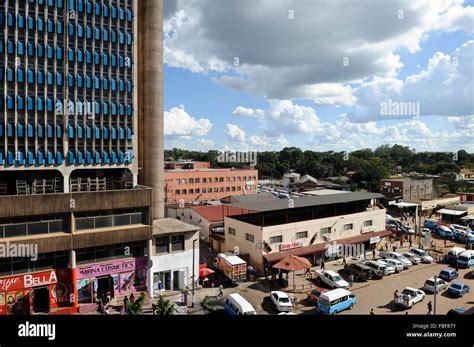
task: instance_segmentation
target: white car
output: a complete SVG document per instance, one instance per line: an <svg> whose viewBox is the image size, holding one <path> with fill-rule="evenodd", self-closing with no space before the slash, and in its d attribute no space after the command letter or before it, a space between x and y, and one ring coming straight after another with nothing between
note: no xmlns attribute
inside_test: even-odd
<svg viewBox="0 0 474 347"><path fill-rule="evenodd" d="M421 261L424 263L431 263L433 262L433 258L425 251L421 249L414 248L410 250L410 253L412 253L421 258Z"/></svg>
<svg viewBox="0 0 474 347"><path fill-rule="evenodd" d="M448 287L448 283L442 279L440 278L436 278L436 287L435 286L435 278L433 276L425 281L425 283L423 289L425 292L429 292L434 293L436 290L436 293L440 292Z"/></svg>
<svg viewBox="0 0 474 347"><path fill-rule="evenodd" d="M418 256L410 252L405 252L401 254L403 256L413 263L414 265L418 264L422 262L422 259Z"/></svg>
<svg viewBox="0 0 474 347"><path fill-rule="evenodd" d="M397 271L395 267L388 263L384 260L377 260L376 262L385 267L384 274L385 275L389 275L395 273Z"/></svg>
<svg viewBox="0 0 474 347"><path fill-rule="evenodd" d="M402 232L403 232L410 235L414 235L415 233L415 232L411 226L407 224L402 224L401 227Z"/></svg>
<svg viewBox="0 0 474 347"><path fill-rule="evenodd" d="M278 311L283 312L290 312L293 307L293 305L288 294L284 292L280 291L271 291L271 295L270 296L273 303Z"/></svg>
<svg viewBox="0 0 474 347"><path fill-rule="evenodd" d="M383 262L390 266L394 268L396 272L402 272L400 271L404 270L404 266L402 262L395 259L387 258L378 261Z"/></svg>
<svg viewBox="0 0 474 347"><path fill-rule="evenodd" d="M332 289L335 288L340 288L349 289L349 283L344 280L339 274L333 271L329 270L319 270L321 271L316 271L317 281L318 282L323 283Z"/></svg>
<svg viewBox="0 0 474 347"><path fill-rule="evenodd" d="M397 260L403 263L405 269L407 269L413 265L412 262L401 254L397 252L381 252L379 253L382 258L389 258Z"/></svg>
<svg viewBox="0 0 474 347"><path fill-rule="evenodd" d="M421 290L409 287L406 287L402 292L396 299L394 299L395 304L399 305L406 308L410 308L417 303L423 301L425 297L425 293Z"/></svg>
<svg viewBox="0 0 474 347"><path fill-rule="evenodd" d="M430 235L430 229L428 228L423 228L421 232L421 236L423 237L427 237L425 236Z"/></svg>

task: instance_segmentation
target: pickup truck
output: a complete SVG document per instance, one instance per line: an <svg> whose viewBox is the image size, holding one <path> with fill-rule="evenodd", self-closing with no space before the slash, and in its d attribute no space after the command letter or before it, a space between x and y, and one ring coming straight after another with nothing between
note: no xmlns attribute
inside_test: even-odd
<svg viewBox="0 0 474 347"><path fill-rule="evenodd" d="M410 308L417 303L425 299L425 293L421 290L413 288L407 287L402 292L398 297L394 299L395 304L406 308Z"/></svg>
<svg viewBox="0 0 474 347"><path fill-rule="evenodd" d="M315 271L316 279L316 281L318 285L324 283L327 287L331 289L336 288L341 288L348 289L349 287L349 283L344 280L339 274L333 271L329 270L321 270L319 271Z"/></svg>

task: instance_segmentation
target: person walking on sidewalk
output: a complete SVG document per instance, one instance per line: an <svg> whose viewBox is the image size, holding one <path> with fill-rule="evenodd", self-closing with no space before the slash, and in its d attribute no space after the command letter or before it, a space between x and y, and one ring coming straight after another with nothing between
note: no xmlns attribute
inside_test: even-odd
<svg viewBox="0 0 474 347"><path fill-rule="evenodd" d="M348 280L349 278L349 287L352 287L353 286L354 276L353 274L350 274Z"/></svg>
<svg viewBox="0 0 474 347"><path fill-rule="evenodd" d="M218 289L218 293L217 297L219 298L223 297L223 288L222 284L221 284Z"/></svg>
<svg viewBox="0 0 474 347"><path fill-rule="evenodd" d="M325 269L324 255L321 260L321 269Z"/></svg>
<svg viewBox="0 0 474 347"><path fill-rule="evenodd" d="M428 313L426 314L431 315L432 313L432 304L430 300L427 305L428 309Z"/></svg>

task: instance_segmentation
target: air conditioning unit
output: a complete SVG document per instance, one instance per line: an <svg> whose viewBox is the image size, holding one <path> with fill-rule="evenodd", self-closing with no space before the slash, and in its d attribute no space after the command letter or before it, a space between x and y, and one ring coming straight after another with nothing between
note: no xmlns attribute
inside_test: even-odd
<svg viewBox="0 0 474 347"><path fill-rule="evenodd" d="M361 233L363 233L374 232L375 230L375 226L366 226L368 227L364 227L361 229Z"/></svg>

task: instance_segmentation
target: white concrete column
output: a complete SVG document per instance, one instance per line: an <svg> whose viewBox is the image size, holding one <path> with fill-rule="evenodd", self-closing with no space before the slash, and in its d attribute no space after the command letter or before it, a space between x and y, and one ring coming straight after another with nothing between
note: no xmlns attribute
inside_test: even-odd
<svg viewBox="0 0 474 347"><path fill-rule="evenodd" d="M153 272L151 264L152 266L153 244L153 240L149 238L147 245L147 254L149 261L148 279L147 284L148 292L150 299L154 298L153 289Z"/></svg>
<svg viewBox="0 0 474 347"><path fill-rule="evenodd" d="M133 173L133 187L136 187L138 183L138 175L137 173Z"/></svg>
<svg viewBox="0 0 474 347"><path fill-rule="evenodd" d="M63 192L65 193L69 193L70 191L69 178L71 177L68 175L64 175L63 178Z"/></svg>

